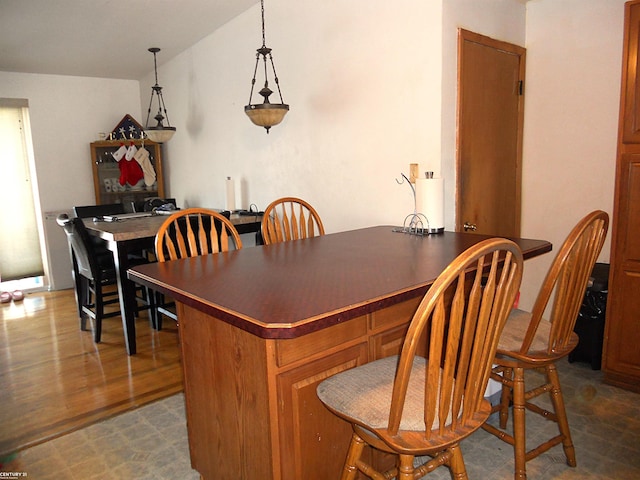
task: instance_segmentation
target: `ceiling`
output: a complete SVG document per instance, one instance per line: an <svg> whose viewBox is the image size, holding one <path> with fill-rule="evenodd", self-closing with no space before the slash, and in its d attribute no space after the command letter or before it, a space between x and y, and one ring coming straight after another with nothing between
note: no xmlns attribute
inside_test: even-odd
<svg viewBox="0 0 640 480"><path fill-rule="evenodd" d="M153 58L148 47L159 47L162 51L156 56L159 66L207 36L219 27L257 3L259 0L0 0L0 71L46 74L53 74L137 80L153 70Z"/></svg>

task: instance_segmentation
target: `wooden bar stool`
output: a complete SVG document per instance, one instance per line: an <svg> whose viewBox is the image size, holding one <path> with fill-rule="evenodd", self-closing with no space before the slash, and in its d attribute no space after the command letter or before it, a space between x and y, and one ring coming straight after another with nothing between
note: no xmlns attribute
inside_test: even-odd
<svg viewBox="0 0 640 480"><path fill-rule="evenodd" d="M550 267L531 312L514 309L510 315L501 337L491 378L502 383L501 403L493 407L493 412L499 412L499 428L487 423L482 428L513 446L515 466L514 479L526 479L526 462L562 442L568 466L576 466L576 459L566 414L565 407L555 362L569 355L578 343L578 337L574 332L574 327L591 272L603 245L608 227L608 215L602 211L594 211L582 219L569 234ZM526 445L525 410L536 413L558 424L559 434L528 451ZM534 388L525 387L525 370L536 369L544 372L546 382ZM531 402L532 399L545 393L549 393L553 408L551 412ZM513 402L513 434L506 431L510 402ZM546 320L542 316L551 298L554 293L550 319Z"/></svg>
<svg viewBox="0 0 640 480"><path fill-rule="evenodd" d="M391 356L341 372L321 382L317 388L318 397L332 412L353 425L353 435L342 473L342 480L354 480L359 472L378 480L388 479L411 480L420 478L441 465L449 465L453 477L459 480L468 478L459 442L481 427L491 413L491 406L484 396L501 331L512 307L522 276L523 257L519 248L511 241L504 239L488 239L468 249L450 264L428 290L412 319L399 356ZM399 456L397 467L385 472L378 471L362 457L365 445ZM425 457L426 461L419 466L414 466L414 457Z"/></svg>

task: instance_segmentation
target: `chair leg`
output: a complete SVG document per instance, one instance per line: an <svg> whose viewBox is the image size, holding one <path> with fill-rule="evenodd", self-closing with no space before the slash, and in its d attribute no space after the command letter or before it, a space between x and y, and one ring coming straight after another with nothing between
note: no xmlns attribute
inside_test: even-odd
<svg viewBox="0 0 640 480"><path fill-rule="evenodd" d="M78 310L80 321L80 327L81 331L87 331L87 316L84 312L84 306L89 304L90 300L89 296L90 294L89 287L86 278L85 280L84 276L78 285L78 289L76 295L78 306Z"/></svg>
<svg viewBox="0 0 640 480"><path fill-rule="evenodd" d="M400 480L414 480L414 455L407 455L399 454L400 463L397 479Z"/></svg>
<svg viewBox="0 0 640 480"><path fill-rule="evenodd" d="M148 287L143 287L145 291L146 300L148 307L148 312L150 323L152 328L156 329L157 321L157 315L158 315L156 307L156 292Z"/></svg>
<svg viewBox="0 0 640 480"><path fill-rule="evenodd" d="M361 456L366 443L355 433L353 433L350 445L341 476L341 480L355 480L358 473L357 463Z"/></svg>
<svg viewBox="0 0 640 480"><path fill-rule="evenodd" d="M513 368L513 421L514 443L514 460L515 466L514 480L526 480L526 436L525 413L525 393L524 372L524 368Z"/></svg>
<svg viewBox="0 0 640 480"><path fill-rule="evenodd" d="M449 465L450 469L453 479L458 480L467 480L468 478L461 449L460 448L459 444L456 444L449 448L451 455L451 459Z"/></svg>
<svg viewBox="0 0 640 480"><path fill-rule="evenodd" d="M568 465L572 467L577 466L575 452L570 432L562 393L558 374L554 363L546 366L547 381L553 386L550 394L553 404L560 432L563 437L563 447Z"/></svg>
<svg viewBox="0 0 640 480"><path fill-rule="evenodd" d="M78 313L79 318L82 319L83 313L82 307L85 303L85 293L86 289L85 285L86 281L85 277L84 277L78 273L77 264L74 256L72 253L72 259L73 265L72 274L74 282L75 296L77 305Z"/></svg>
<svg viewBox="0 0 640 480"><path fill-rule="evenodd" d="M160 292L155 292L155 306L154 323L153 327L157 330L162 330L162 314L158 311L157 307L163 305L164 305L164 295Z"/></svg>
<svg viewBox="0 0 640 480"><path fill-rule="evenodd" d="M101 339L102 322L104 311L103 297L103 293L101 285L94 285L95 293L95 326L94 339L95 343L100 343Z"/></svg>
<svg viewBox="0 0 640 480"><path fill-rule="evenodd" d="M512 388L504 383L502 384L499 417L499 424L501 429L506 429L508 419L510 402L512 397ZM513 369L505 368L502 373L503 379L507 379L512 385L513 379Z"/></svg>

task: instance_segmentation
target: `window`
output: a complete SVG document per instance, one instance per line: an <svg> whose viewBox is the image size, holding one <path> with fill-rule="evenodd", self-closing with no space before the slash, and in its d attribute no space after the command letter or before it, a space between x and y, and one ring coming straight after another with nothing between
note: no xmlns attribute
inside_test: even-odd
<svg viewBox="0 0 640 480"><path fill-rule="evenodd" d="M0 218L0 277L3 282L29 277L38 277L44 274L40 243L34 203L34 190L30 173L29 153L31 146L28 118L28 101L19 99L0 99L0 204L2 211Z"/></svg>

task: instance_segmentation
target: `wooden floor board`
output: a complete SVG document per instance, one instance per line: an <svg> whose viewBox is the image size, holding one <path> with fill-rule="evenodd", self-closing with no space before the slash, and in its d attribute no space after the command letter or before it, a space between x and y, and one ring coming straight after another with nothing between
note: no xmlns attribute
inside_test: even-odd
<svg viewBox="0 0 640 480"><path fill-rule="evenodd" d="M182 391L182 374L176 325L170 321L164 322L163 331L157 332L150 328L146 312L142 312L136 323L138 353L132 357L126 354L121 318L117 316L103 321L102 342L98 344L93 343L93 332L80 330L73 290L60 291L28 294L23 302L0 305L0 457L86 426L95 422Z"/></svg>

